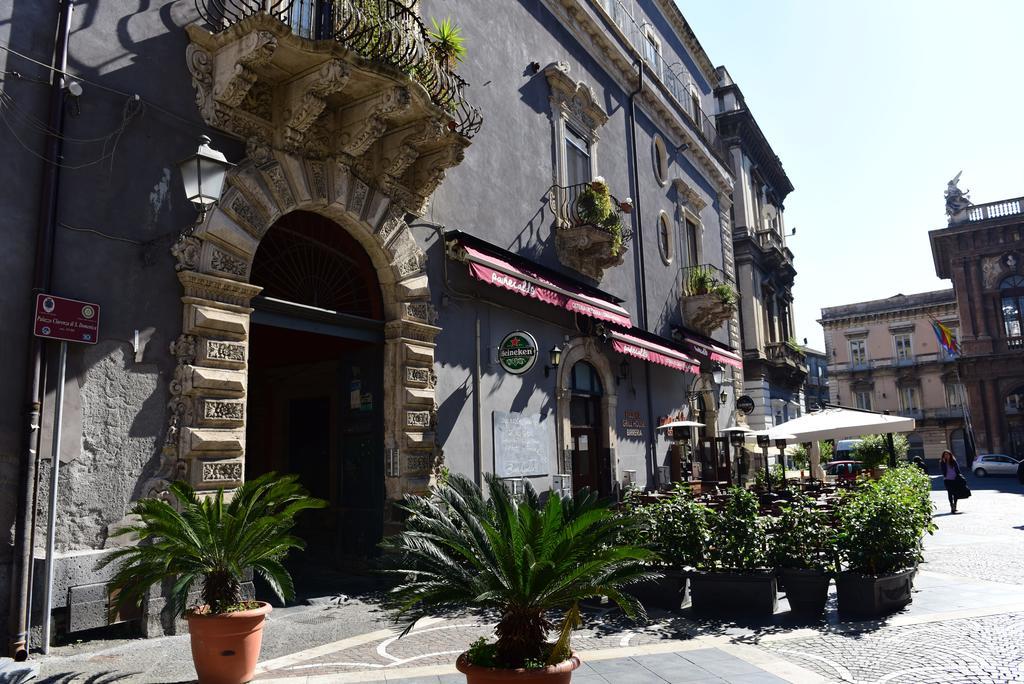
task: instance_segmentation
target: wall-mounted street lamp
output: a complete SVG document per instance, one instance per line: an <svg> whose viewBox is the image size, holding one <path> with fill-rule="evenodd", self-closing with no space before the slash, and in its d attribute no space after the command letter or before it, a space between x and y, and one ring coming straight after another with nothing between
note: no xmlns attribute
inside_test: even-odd
<svg viewBox="0 0 1024 684"><path fill-rule="evenodd" d="M718 394L719 405L724 404L728 398L726 391L721 387L724 380L724 368L719 364L715 364L711 370L712 388L690 391L686 393L686 399L688 403L691 402L699 396L705 393L711 393L713 396Z"/></svg>
<svg viewBox="0 0 1024 684"><path fill-rule="evenodd" d="M226 174L234 165L228 162L224 154L210 147L211 139L203 134L197 152L178 163L187 199L204 215L208 209L219 201L224 185Z"/></svg>
<svg viewBox="0 0 1024 684"><path fill-rule="evenodd" d="M556 345L549 350L549 365L544 366L545 377L549 377L551 370L557 369L561 361L562 349Z"/></svg>
<svg viewBox="0 0 1024 684"><path fill-rule="evenodd" d="M631 367L627 359L623 359L619 367L619 373L616 380L617 380L616 385L620 384L621 382L630 378L631 374Z"/></svg>

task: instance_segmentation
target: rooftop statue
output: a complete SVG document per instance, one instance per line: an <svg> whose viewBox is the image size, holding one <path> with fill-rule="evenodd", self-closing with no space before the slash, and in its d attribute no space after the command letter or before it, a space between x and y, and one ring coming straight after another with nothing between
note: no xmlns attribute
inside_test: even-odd
<svg viewBox="0 0 1024 684"><path fill-rule="evenodd" d="M956 176L947 183L947 188L944 194L946 205L946 213L951 219L966 208L973 205L969 197L969 190L963 191L958 187L958 183L963 171L960 171Z"/></svg>

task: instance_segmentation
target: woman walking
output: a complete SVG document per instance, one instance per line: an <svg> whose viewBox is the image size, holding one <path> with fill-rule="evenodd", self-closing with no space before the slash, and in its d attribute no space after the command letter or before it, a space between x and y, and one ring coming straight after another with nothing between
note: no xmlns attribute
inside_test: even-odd
<svg viewBox="0 0 1024 684"><path fill-rule="evenodd" d="M947 449L941 453L940 467L952 514L957 513L957 492L959 486L957 480L961 473L959 466L952 452Z"/></svg>

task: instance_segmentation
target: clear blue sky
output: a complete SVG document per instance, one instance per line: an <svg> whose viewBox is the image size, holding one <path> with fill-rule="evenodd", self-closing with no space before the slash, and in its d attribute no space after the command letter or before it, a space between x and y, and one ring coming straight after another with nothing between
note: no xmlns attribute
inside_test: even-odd
<svg viewBox="0 0 1024 684"><path fill-rule="evenodd" d="M786 201L786 223L798 231L789 241L798 273L794 292L797 336L822 349L823 335L816 321L824 307L952 286L935 275L927 232L946 225L943 194L947 181L962 169L961 189L968 189L975 204L1024 195L1024 1L868 0L841 2L830 0L676 0L715 65L726 65L796 188Z"/></svg>

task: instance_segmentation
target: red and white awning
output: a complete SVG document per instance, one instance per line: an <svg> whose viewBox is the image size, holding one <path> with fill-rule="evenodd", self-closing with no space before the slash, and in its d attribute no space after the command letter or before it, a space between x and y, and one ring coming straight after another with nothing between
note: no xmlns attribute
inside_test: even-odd
<svg viewBox="0 0 1024 684"><path fill-rule="evenodd" d="M698 361L680 352L631 335L612 330L610 334L615 351L640 359L665 366L679 371L696 375L700 375L700 367Z"/></svg>
<svg viewBox="0 0 1024 684"><path fill-rule="evenodd" d="M530 273L499 258L463 244L461 248L465 251L465 258L471 274L479 280L533 299L580 314L628 328L632 327L632 322L628 311L615 303L585 294L582 290L567 282L559 282Z"/></svg>
<svg viewBox="0 0 1024 684"><path fill-rule="evenodd" d="M700 340L684 334L683 342L692 353L701 356L710 360L710 361L732 366L739 369L743 369L743 362L740 356L725 348L706 341Z"/></svg>

